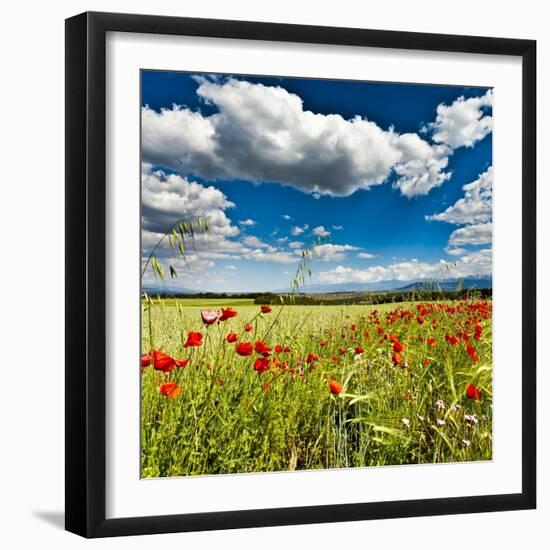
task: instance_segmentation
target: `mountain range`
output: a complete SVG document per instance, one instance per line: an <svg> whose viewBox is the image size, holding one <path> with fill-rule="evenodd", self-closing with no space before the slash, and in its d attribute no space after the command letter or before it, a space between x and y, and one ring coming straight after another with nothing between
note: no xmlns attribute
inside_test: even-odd
<svg viewBox="0 0 550 550"><path fill-rule="evenodd" d="M348 292L428 290L456 290L458 282L457 278L434 281L419 280L407 281L391 280L368 284L360 283L318 284L307 284L300 289L300 293L329 293ZM194 289L159 284L155 285L144 285L142 290L150 295L162 294L166 295L187 294L194 295L205 291ZM492 288L492 277L477 277L463 278L461 289ZM266 289L265 293L290 293L290 287L280 289ZM227 291L219 291L229 294L239 294L239 292Z"/></svg>

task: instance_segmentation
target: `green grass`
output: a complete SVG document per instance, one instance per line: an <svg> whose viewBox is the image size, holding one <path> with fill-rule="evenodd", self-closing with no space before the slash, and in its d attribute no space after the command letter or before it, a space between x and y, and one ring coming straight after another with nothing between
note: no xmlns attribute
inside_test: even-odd
<svg viewBox="0 0 550 550"><path fill-rule="evenodd" d="M191 359L188 365L165 374L148 366L142 373L142 476L150 477L466 461L492 459L492 385L491 320L464 305L455 313L448 312L450 302L435 307L420 326L416 304L400 304L401 310L411 311L410 320L399 318L388 326L387 315L397 307L394 303L375 306L274 306L271 314L259 314L259 305L247 305L251 300L231 302L171 299L143 307L143 352L156 348L177 359ZM272 353L279 363L260 375L253 367L257 354L241 358L225 339L227 332L237 332L240 341L263 340L274 349L275 345L290 346L291 353ZM238 312L238 317L205 327L200 319L200 307L216 307L232 305ZM375 309L385 334L395 334L405 347L400 365L392 362L392 344L377 333L371 312ZM462 340L456 347L445 342L444 335L465 331L479 358L475 363ZM206 335L202 346L182 349L189 330ZM176 382L182 393L174 398L164 397L159 390L162 383ZM465 393L466 384L475 384L483 393L480 401L470 400ZM342 393L333 396L328 385L329 378L344 384ZM474 340L474 315L482 328L481 338ZM312 352L320 358L309 365L305 360ZM251 322L253 333L243 331L244 322ZM427 345L428 336L437 339L435 348ZM353 349L360 345L365 351L357 355ZM475 415L474 422L464 415Z"/></svg>

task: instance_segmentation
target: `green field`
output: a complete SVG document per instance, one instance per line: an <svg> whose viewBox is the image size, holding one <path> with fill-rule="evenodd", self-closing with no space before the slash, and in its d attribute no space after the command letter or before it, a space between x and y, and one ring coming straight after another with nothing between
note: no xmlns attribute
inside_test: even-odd
<svg viewBox="0 0 550 550"><path fill-rule="evenodd" d="M373 306L272 306L272 311L264 314L250 299L200 300L192 298L153 300L152 304L143 301L142 353L149 354L156 349L176 360L189 360L188 364L160 370L160 361L142 369L142 476L153 477L483 460L492 458L492 392L491 303L481 301L432 303L420 304L388 304ZM238 316L206 326L201 319L201 308L217 309L232 305ZM271 350L244 356L235 353L238 342L264 342ZM202 333L201 346L183 348L190 331ZM225 340L230 331L238 336L235 344ZM250 332L244 331L244 323L250 324Z"/></svg>
<svg viewBox="0 0 550 550"><path fill-rule="evenodd" d="M254 304L254 300L246 298L231 298L227 299L215 298L157 298L151 297L152 301L160 307L174 307L178 304L182 307L211 308L217 308L230 306L235 307L249 306Z"/></svg>

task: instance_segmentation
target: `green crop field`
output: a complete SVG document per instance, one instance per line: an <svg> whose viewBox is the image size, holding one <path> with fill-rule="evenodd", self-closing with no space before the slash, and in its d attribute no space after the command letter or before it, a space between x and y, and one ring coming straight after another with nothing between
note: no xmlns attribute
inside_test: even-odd
<svg viewBox="0 0 550 550"><path fill-rule="evenodd" d="M492 459L492 403L491 302L483 300L390 304L375 306L272 306L264 311L248 299L204 300L191 298L144 301L142 305L142 476L147 477L198 475L483 460Z"/></svg>

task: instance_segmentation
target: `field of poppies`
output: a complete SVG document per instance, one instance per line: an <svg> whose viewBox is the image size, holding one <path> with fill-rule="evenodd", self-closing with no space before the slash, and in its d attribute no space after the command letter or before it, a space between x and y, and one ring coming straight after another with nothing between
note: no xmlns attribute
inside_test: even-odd
<svg viewBox="0 0 550 550"><path fill-rule="evenodd" d="M230 304L172 300L143 300L142 321L142 477L156 477L217 474L487 460L492 458L492 392L491 301L466 299L452 302L423 302L369 306L262 306L244 302Z"/></svg>

